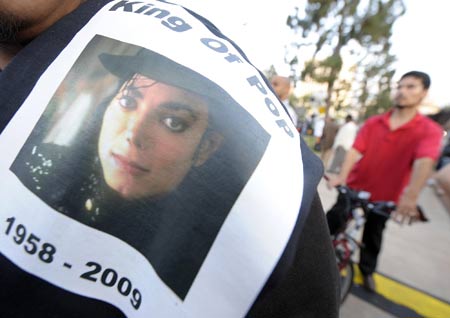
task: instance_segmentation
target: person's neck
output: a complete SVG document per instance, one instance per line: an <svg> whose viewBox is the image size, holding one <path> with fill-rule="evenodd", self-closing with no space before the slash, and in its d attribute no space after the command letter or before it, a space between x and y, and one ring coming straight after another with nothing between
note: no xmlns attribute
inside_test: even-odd
<svg viewBox="0 0 450 318"><path fill-rule="evenodd" d="M7 65L11 62L15 55L21 50L22 46L18 44L10 44L0 43L0 70L1 70L5 69Z"/></svg>
<svg viewBox="0 0 450 318"><path fill-rule="evenodd" d="M79 0L77 1L67 1L50 14L43 20L36 24L23 29L17 35L17 43L0 43L0 70L3 70L12 60L19 51L26 45L40 34L51 26L60 19L73 11L82 3L87 0Z"/></svg>
<svg viewBox="0 0 450 318"><path fill-rule="evenodd" d="M417 106L411 106L409 107L402 107L404 108L395 107L392 112L390 118L390 127L393 131L394 130L405 124L410 121L416 116L417 112Z"/></svg>
<svg viewBox="0 0 450 318"><path fill-rule="evenodd" d="M284 103L284 102L289 101L288 98L288 96L284 97L286 96L279 96L280 100Z"/></svg>

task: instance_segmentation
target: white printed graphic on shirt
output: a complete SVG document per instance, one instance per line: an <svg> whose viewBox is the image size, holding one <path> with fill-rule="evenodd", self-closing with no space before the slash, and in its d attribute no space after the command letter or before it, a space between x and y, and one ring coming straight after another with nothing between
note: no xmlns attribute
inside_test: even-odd
<svg viewBox="0 0 450 318"><path fill-rule="evenodd" d="M245 315L276 265L285 247L298 216L303 184L303 176L298 134L281 105L257 71L229 41L216 35L182 7L158 1L113 1L99 11L73 39L43 74L15 116L0 136L0 203L0 252L22 269L66 290L110 303L130 317L241 317Z"/></svg>

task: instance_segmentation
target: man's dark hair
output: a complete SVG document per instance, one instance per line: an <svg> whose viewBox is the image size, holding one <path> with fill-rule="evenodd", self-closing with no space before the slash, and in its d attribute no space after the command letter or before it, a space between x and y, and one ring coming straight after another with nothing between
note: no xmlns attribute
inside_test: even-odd
<svg viewBox="0 0 450 318"><path fill-rule="evenodd" d="M411 71L406 73L401 77L400 81L401 80L406 77L413 77L417 78L421 80L424 88L428 90L431 84L431 80L428 74L418 71Z"/></svg>
<svg viewBox="0 0 450 318"><path fill-rule="evenodd" d="M345 118L345 121L348 122L352 121L353 119L352 115L348 114Z"/></svg>

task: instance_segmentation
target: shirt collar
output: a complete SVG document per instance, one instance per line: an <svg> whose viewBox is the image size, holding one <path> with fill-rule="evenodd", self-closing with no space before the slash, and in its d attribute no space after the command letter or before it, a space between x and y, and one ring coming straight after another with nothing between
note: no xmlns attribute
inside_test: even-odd
<svg viewBox="0 0 450 318"><path fill-rule="evenodd" d="M415 126L416 123L424 117L417 111L415 115L410 121L396 129L395 131L399 130L408 129L414 126ZM389 111L382 115L381 118L380 118L384 125L386 125L390 130L390 125L389 120L392 114L393 110L389 110Z"/></svg>

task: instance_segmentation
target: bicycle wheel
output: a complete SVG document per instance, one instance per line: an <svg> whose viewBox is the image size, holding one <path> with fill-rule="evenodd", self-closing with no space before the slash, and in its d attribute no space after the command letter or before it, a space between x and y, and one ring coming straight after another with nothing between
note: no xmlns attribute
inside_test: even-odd
<svg viewBox="0 0 450 318"><path fill-rule="evenodd" d="M353 284L354 273L353 264L350 260L341 271L340 269L340 296L341 304L344 302L347 296L350 291Z"/></svg>

